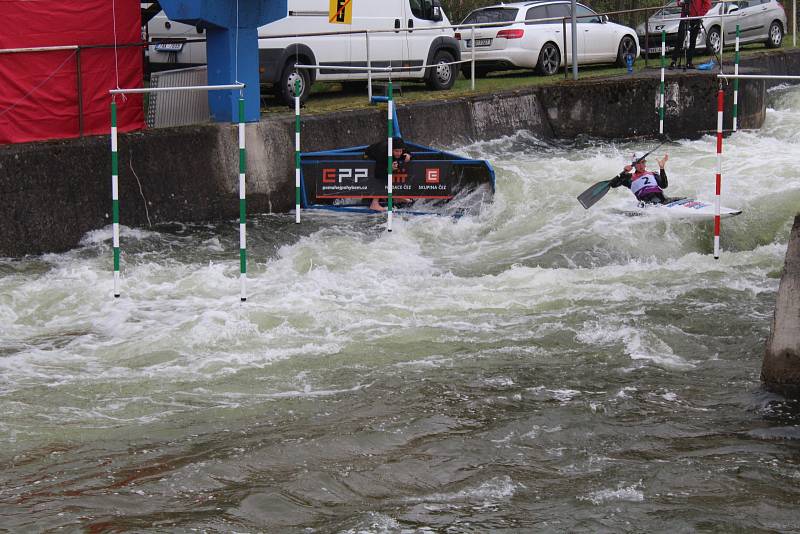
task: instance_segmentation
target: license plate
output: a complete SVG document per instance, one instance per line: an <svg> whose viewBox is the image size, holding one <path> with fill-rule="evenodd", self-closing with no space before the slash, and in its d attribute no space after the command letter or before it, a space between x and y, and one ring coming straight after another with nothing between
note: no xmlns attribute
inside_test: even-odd
<svg viewBox="0 0 800 534"><path fill-rule="evenodd" d="M483 38L479 39L475 39L475 46L478 47L483 47L490 46L492 41L492 38ZM471 48L472 44L471 43L472 39L467 39L466 42L466 46L467 48Z"/></svg>
<svg viewBox="0 0 800 534"><path fill-rule="evenodd" d="M159 52L177 52L182 50L183 43L157 43L155 46L155 50Z"/></svg>

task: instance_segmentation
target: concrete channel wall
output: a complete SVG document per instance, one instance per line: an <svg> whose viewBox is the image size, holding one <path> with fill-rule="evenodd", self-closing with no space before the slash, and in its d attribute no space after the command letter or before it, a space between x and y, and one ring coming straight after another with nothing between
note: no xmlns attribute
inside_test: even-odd
<svg viewBox="0 0 800 534"><path fill-rule="evenodd" d="M442 148L473 140L490 139L527 129L540 138L572 138L578 135L610 139L658 135L658 70L606 79L589 79L486 95L449 99L398 106L398 117L405 139ZM12 257L73 249L85 233L111 223L110 147L108 135L82 139L0 146L0 256ZM120 224L145 228L149 223L235 220L238 216L238 161L236 125L205 124L188 127L156 129L119 136ZM258 123L247 125L247 196L249 213L284 212L294 208L293 115L268 115ZM666 86L667 101L666 132L673 138L695 138L716 130L716 104L717 78L710 73L673 71L669 75ZM309 151L372 143L386 134L385 107L303 117L302 149ZM765 119L765 82L742 81L739 98L739 123L741 128L759 128ZM743 72L791 73L800 71L800 50L752 56L743 65ZM732 87L726 83L726 129L731 127Z"/></svg>
<svg viewBox="0 0 800 534"><path fill-rule="evenodd" d="M791 397L800 397L800 214L795 219L787 249L785 264L778 291L774 316L762 368L761 379L767 389Z"/></svg>

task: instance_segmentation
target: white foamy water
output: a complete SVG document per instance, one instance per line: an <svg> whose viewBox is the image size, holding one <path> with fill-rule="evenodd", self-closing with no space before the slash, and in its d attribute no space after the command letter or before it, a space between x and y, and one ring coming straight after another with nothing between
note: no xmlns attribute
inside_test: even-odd
<svg viewBox="0 0 800 534"><path fill-rule="evenodd" d="M774 90L764 129L726 137L722 203L745 211L722 224L722 257L713 260L712 224L621 215L631 198L627 189L614 190L588 211L575 198L593 182L614 177L634 150L650 150L656 143L573 142L548 144L525 133L453 149L492 162L497 172L497 198L475 216L396 218L392 234L383 231L383 218L308 212L298 227L290 215L255 216L249 230L248 301L238 301L238 231L235 223L122 229L122 298L112 298L110 228L90 232L77 250L0 263L0 460L0 522L13 531L96 528L109 523L122 530L389 532L528 530L659 530L667 519L679 530L703 529L707 519L732 528L789 528L797 490L768 459L792 462L793 413L759 390L758 374L791 223L800 206L800 176L795 161L800 140L800 90ZM670 195L713 199L716 158L714 138L667 143ZM756 502L771 502L769 515Z"/></svg>

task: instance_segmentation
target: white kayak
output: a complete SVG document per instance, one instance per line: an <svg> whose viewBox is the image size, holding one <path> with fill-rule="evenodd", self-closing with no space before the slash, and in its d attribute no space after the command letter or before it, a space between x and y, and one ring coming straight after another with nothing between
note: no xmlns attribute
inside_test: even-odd
<svg viewBox="0 0 800 534"><path fill-rule="evenodd" d="M663 204L654 204L639 202L620 209L625 214L631 216L653 215L673 218L700 219L712 219L716 214L715 203L691 198L678 198L674 199L668 199L668 202ZM721 218L731 217L741 214L742 210L735 209L721 206L720 211Z"/></svg>

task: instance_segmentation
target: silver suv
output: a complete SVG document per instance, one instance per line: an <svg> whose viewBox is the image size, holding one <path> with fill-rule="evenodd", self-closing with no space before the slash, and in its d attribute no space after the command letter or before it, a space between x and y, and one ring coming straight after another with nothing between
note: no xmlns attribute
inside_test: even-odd
<svg viewBox="0 0 800 534"><path fill-rule="evenodd" d="M714 3L707 14L709 18L703 19L703 25L697 38L696 49L708 49L719 52L723 26L725 33L725 46L733 46L735 42L736 26L740 27L740 43L764 42L768 48L777 48L781 46L787 25L787 18L782 4L776 0L740 0L736 2ZM674 49L677 39L679 20L666 20L680 18L681 8L676 2L672 2L655 13L648 21L649 39L647 43L644 23L640 24L636 30L643 54L661 54L661 31L666 30L666 51ZM720 13L737 16L720 17Z"/></svg>

